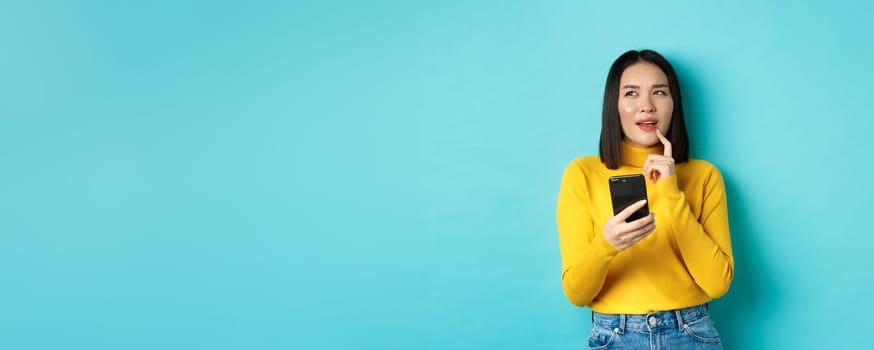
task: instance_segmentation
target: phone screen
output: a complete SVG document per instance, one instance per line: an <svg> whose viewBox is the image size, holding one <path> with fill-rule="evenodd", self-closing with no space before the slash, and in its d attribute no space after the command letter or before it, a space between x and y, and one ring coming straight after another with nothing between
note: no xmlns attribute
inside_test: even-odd
<svg viewBox="0 0 874 350"><path fill-rule="evenodd" d="M647 198L646 191L646 183L643 174L634 174L636 175L614 176L609 178L609 183L614 216L627 207L636 202ZM631 215L625 222L630 222L649 215L648 203Z"/></svg>

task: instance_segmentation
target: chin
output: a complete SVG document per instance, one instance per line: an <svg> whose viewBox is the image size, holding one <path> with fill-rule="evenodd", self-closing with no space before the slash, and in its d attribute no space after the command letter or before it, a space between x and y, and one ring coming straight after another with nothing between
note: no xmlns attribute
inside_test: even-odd
<svg viewBox="0 0 874 350"><path fill-rule="evenodd" d="M648 137L639 137L635 138L626 138L626 142L629 142L633 144L645 147L651 147L656 145L660 143L660 142L657 137L652 137L651 139Z"/></svg>

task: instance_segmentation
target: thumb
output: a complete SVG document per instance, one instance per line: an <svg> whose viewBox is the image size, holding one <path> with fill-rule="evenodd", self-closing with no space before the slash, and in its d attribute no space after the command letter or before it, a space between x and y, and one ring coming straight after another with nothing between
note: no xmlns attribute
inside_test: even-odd
<svg viewBox="0 0 874 350"><path fill-rule="evenodd" d="M621 220L621 222L625 222L632 214L641 208L647 203L647 199L643 199L630 205L614 216L619 220Z"/></svg>

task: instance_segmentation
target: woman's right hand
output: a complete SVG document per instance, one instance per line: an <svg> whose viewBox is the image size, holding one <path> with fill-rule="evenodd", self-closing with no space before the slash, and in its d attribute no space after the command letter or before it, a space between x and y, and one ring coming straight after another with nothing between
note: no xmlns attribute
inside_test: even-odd
<svg viewBox="0 0 874 350"><path fill-rule="evenodd" d="M604 226L603 233L607 241L619 250L624 250L632 246L652 233L655 229L654 212L646 216L631 222L625 222L631 215L646 204L646 200L640 200L609 219Z"/></svg>

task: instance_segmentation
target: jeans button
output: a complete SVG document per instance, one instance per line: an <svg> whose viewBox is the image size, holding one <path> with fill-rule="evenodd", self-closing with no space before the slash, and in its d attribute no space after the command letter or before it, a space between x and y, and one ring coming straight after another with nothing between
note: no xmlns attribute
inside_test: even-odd
<svg viewBox="0 0 874 350"><path fill-rule="evenodd" d="M651 325L655 325L657 322L658 321L656 317L650 317L648 320L649 324Z"/></svg>

